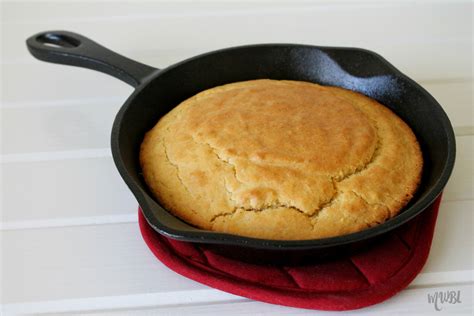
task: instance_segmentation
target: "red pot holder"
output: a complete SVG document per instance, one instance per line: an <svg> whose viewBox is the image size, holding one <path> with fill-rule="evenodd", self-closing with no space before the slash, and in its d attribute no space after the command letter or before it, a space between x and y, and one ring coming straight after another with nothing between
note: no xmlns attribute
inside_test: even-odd
<svg viewBox="0 0 474 316"><path fill-rule="evenodd" d="M229 293L268 303L317 310L347 310L356 309L379 303L391 297L406 287L422 269L428 257L441 198L441 196L426 210L406 224L395 230L381 242L377 243L362 251L350 256L304 266L272 266L251 264L224 257L193 244L169 239L156 232L148 225L141 212L139 212L139 223L141 232L145 241L155 256L170 269L192 280Z"/></svg>

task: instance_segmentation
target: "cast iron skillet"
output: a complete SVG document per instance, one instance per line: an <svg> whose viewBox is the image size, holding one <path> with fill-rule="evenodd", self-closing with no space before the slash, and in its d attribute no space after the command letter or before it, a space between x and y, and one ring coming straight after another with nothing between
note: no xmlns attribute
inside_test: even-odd
<svg viewBox="0 0 474 316"><path fill-rule="evenodd" d="M415 82L404 75L376 53L357 48L324 47L289 44L267 44L236 47L219 50L194 57L160 70L137 62L117 54L78 34L62 31L49 31L34 35L27 40L28 49L33 56L44 61L88 68L109 74L133 86L135 90L117 114L112 129L111 144L114 161L122 177L137 199L148 222L157 232L171 238L210 247L227 255L256 262L296 263L354 250L375 239L379 240L390 231L405 223L426 209L442 191L452 171L455 158L455 138L449 119L434 98ZM396 217L380 225L360 232L338 237L315 240L293 241L280 241L249 238L198 229L187 224L167 212L151 195L142 178L138 159L139 147L145 133L165 114L182 101L206 89L223 84L260 78L298 80L342 87L360 92L377 100L391 109L412 127L421 145L425 160L422 182L417 194L408 206Z"/></svg>

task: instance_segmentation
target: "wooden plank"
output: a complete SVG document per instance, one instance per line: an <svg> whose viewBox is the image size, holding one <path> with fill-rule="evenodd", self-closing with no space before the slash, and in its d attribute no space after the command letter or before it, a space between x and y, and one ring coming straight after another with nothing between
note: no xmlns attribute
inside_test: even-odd
<svg viewBox="0 0 474 316"><path fill-rule="evenodd" d="M120 177L112 160L109 149L85 150L3 155L3 182L16 185L4 186L3 210L2 229L24 229L30 227L50 227L135 221L137 202ZM457 137L457 159L453 173L446 187L444 197L444 201L467 200L474 200L472 181L474 174L473 168L474 136ZM104 133L101 138L105 139L108 132ZM98 140L102 136L95 135Z"/></svg>
<svg viewBox="0 0 474 316"><path fill-rule="evenodd" d="M463 277L462 274L451 275L450 282L455 282L474 281L474 268L473 257L465 254L472 254L472 249L474 249L474 241L472 237L472 233L474 229L473 213L474 207L474 200L467 201L447 201L442 203L440 208L429 258L423 270L423 273L440 273L452 271L463 271L467 272ZM448 280L443 280L441 274L437 280L430 280L430 278L421 276L413 281L413 285L422 285L432 281L434 285L438 282L445 282Z"/></svg>
<svg viewBox="0 0 474 316"><path fill-rule="evenodd" d="M456 136L465 136L474 135L474 126L458 126L460 127L455 127L454 130Z"/></svg>
<svg viewBox="0 0 474 316"><path fill-rule="evenodd" d="M114 78L104 74L86 69L74 67L53 64L36 61L29 65L25 64L10 64L2 65L2 72L3 78L8 78L8 80L2 80L2 105L6 107L10 107L18 105L23 106L30 104L56 104L59 102L68 103L86 99L102 100L107 97L116 100L119 98L119 104L123 103L133 90L130 86ZM86 100L89 104L90 100Z"/></svg>
<svg viewBox="0 0 474 316"><path fill-rule="evenodd" d="M426 81L420 83L440 104L446 112L451 121L452 125L455 127L474 126L473 101L474 81L456 81L452 82L438 81Z"/></svg>
<svg viewBox="0 0 474 316"><path fill-rule="evenodd" d="M27 63L10 63L2 65L4 78L9 78L2 82L3 90L2 103L7 104L45 102L60 100L92 99L118 96L124 99L131 93L132 89L117 79L87 69L46 63L34 60L33 57L26 57L31 61ZM390 44L382 45L374 43L349 43L342 41L338 43L322 43L305 41L299 41L299 43L354 46L367 48L379 53L405 74L417 81L437 79L448 80L459 79L468 80L472 79L468 66L471 62L471 55L466 53L470 48L470 43L468 42L451 45L447 43L401 45L394 48ZM134 52L125 54L129 57L158 68L164 68L187 58L215 49L244 44L263 42L297 42L289 40L266 40L262 39L250 42L246 41L235 43L223 44L219 46L188 50L176 49L162 51L158 50L145 54ZM412 56L411 51L417 51L417 57ZM138 43L134 45L145 47L144 43ZM94 32L90 30L91 37L94 37ZM451 47L447 52L445 47Z"/></svg>
<svg viewBox="0 0 474 316"><path fill-rule="evenodd" d="M449 180L444 192L444 200L470 200L474 199L474 183L473 185L474 172L473 168L474 164L474 136L463 136L459 137L456 137L456 145L457 149L455 165L450 179Z"/></svg>
<svg viewBox="0 0 474 316"><path fill-rule="evenodd" d="M108 148L110 143L110 134L114 118L124 100L112 100L98 100L94 102L83 102L77 105L69 106L25 107L2 109L2 130L4 131L2 149L2 153L9 154L60 151L100 148Z"/></svg>
<svg viewBox="0 0 474 316"><path fill-rule="evenodd" d="M5 304L22 302L112 296L197 290L202 289L203 286L182 277L167 269L151 254L140 235L137 223L122 224L24 230L19 230L2 232L3 238L3 268L4 273L2 283L5 289L3 300Z"/></svg>
<svg viewBox="0 0 474 316"><path fill-rule="evenodd" d="M167 291L160 293L150 293L134 295L110 296L48 301L13 303L4 305L3 310L7 315L17 315L45 313L64 313L72 311L82 313L89 311L94 314L101 310L110 313L120 308L145 308L163 305L167 306L171 305L180 306L186 306L223 304L231 302L249 301L240 297L212 289L202 289L190 291ZM129 315L133 312L129 310L125 312Z"/></svg>
<svg viewBox="0 0 474 316"><path fill-rule="evenodd" d="M43 103L39 102L16 104L8 104L2 110L3 124L2 128L4 132L3 139L2 154L8 154L76 150L109 147L111 125L116 113L127 97L123 96L88 100L51 101ZM472 94L474 81L462 81L460 82L421 82L422 86L432 94L444 108L451 120L452 124L456 127L474 126L474 117L472 113Z"/></svg>
<svg viewBox="0 0 474 316"><path fill-rule="evenodd" d="M9 163L3 165L3 182L10 184L3 187L3 225L10 229L40 226L61 226L62 219L63 225L75 224L70 220L75 219L87 221L87 217L97 217L93 221L108 221L108 215L121 216L127 214L135 214L138 204L119 175L111 158L99 158L71 159L52 161ZM59 224L56 219L61 219Z"/></svg>
<svg viewBox="0 0 474 316"><path fill-rule="evenodd" d="M104 298L116 296L124 300L123 295L140 295L137 299L142 307L167 304L168 292L175 292L172 304L189 303L189 297L207 288L172 272L162 265L150 252L142 240L136 223L103 225L3 231L3 268L4 304L50 301L81 300L86 303L89 298ZM472 282L474 268L471 257L462 255L471 253L473 246L472 238L466 238L473 229L472 212L474 201L443 202L436 230L436 235L429 260L420 277L415 280L411 286L418 287L439 286L445 283L447 279L451 282ZM217 300L230 300L232 296L219 296ZM158 300L159 293L164 293L162 299ZM433 273L439 273L435 278ZM445 273L450 278L444 278ZM183 295L178 295L181 290Z"/></svg>
<svg viewBox="0 0 474 316"><path fill-rule="evenodd" d="M248 41L269 42L279 39L297 42L318 41L322 44L342 40L349 43L365 41L391 43L393 48L403 43L429 42L469 40L471 36L470 27L470 2L434 3L402 3L396 2L379 4L375 3L348 3L317 5L310 3L295 5L290 1L271 4L255 5L230 3L217 5L209 3L205 5L185 3L179 4L150 4L132 9L133 5L119 4L109 13L110 5L97 3L75 4L78 13L87 13L81 18L76 15L76 10L71 10L71 4L49 4L55 7L47 11L48 3L34 4L26 4L6 3L3 8L5 49L3 57L7 60L17 60L28 55L16 42L41 30L56 29L60 26L80 31L95 30L99 40L104 39L120 51L129 51L143 46L132 45L145 38L155 39L147 42L148 49L168 47L207 47L209 43L216 48L230 45L244 39ZM27 19L28 14L35 15L37 11L49 14L42 18L40 13L37 18ZM140 37L129 37L125 40L118 34L140 34ZM213 37L201 36L210 30ZM389 21L403 21L403 23L386 23ZM220 43L216 43L215 38L220 39ZM123 13L113 12L121 9ZM447 23L439 23L440 19Z"/></svg>
<svg viewBox="0 0 474 316"><path fill-rule="evenodd" d="M192 5L181 15L176 7L166 14L166 8L156 11L164 13L155 14L148 10L145 16L109 16L93 19L71 19L63 17L58 20L45 19L37 22L21 22L22 18L12 18L3 24L2 38L4 43L3 57L5 77L10 79L5 84L5 100L12 102L22 98L23 93L17 90L18 80L24 83L20 86L34 88L39 74L53 72L52 68L43 71L25 49L23 40L41 30L56 29L68 29L83 33L117 51L152 65L163 67L195 54L225 47L252 43L289 42L323 45L364 47L376 51L416 80L439 78L473 78L469 66L471 62L470 3L394 3L379 5L300 5L290 9L288 3L281 7L261 6L259 10L234 10L231 5L215 10L199 10L192 14ZM24 14L21 6L17 7L13 4L5 4L4 16ZM103 14L103 4L95 5L90 3L83 5L83 10ZM33 95L40 97L47 93L43 87ZM58 84L72 78L55 76ZM102 90L92 84L90 90L100 94ZM140 36L129 36L126 40L119 34L140 34ZM403 21L403 23L387 23L387 21ZM67 4L61 10L71 10ZM62 90L60 84L56 89L60 94ZM18 79L16 73L26 74ZM73 77L87 78L77 74ZM47 80L44 85L49 86Z"/></svg>
<svg viewBox="0 0 474 316"><path fill-rule="evenodd" d="M344 5L351 5L347 1L335 0L330 3L324 0L306 1L297 0L295 1L281 0L268 5L268 1L264 0L256 0L251 3L234 1L220 2L205 0L196 3L192 1L178 1L166 0L157 2L144 2L142 5L138 6L125 2L117 2L112 6L106 3L87 3L74 2L66 5L52 1L30 1L32 0L18 3L8 3L4 5L4 10L9 13L4 15L3 23L15 24L45 22L50 20L61 22L69 20L87 21L108 18L159 18L165 16L183 16L209 14L214 15L227 13L231 10L233 14L243 14L248 12L269 11L276 11L306 8L313 7L325 8ZM358 3L365 7L370 6L370 3ZM104 12L107 12L107 16L104 16Z"/></svg>
<svg viewBox="0 0 474 316"><path fill-rule="evenodd" d="M4 10L3 23L13 24L36 23L43 23L48 21L63 22L71 20L80 21L91 21L103 19L125 18L152 18L185 16L218 15L230 14L235 15L249 14L261 12L284 12L301 11L301 9L309 9L332 10L340 8L371 8L376 9L393 8L394 0L383 0L376 3L368 1L360 1L353 3L343 0L334 0L330 2L323 0L306 1L302 0L281 0L273 2L270 6L267 0L255 0L251 2L242 1L232 1L220 2L205 0L197 2L189 1L176 1L168 0L156 2L144 2L139 6L125 2L116 2L112 5L99 2L92 3L88 2L84 3L76 2L65 4L52 1L29 1L13 3L9 2L4 5Z"/></svg>
<svg viewBox="0 0 474 316"><path fill-rule="evenodd" d="M443 313L451 315L471 315L473 308L473 284L455 284L457 285L429 288L407 289L386 301L376 305L353 311L344 311L343 315L398 315L402 314L411 315L434 315L437 313ZM115 316L124 315L137 315L141 316L150 315L165 315L170 316L193 315L224 315L228 316L247 315L271 316L276 315L288 316L297 315L305 315L334 316L335 312L318 311L301 309L268 304L249 300L243 300L241 301L233 301L214 304L196 305L193 304L154 308L99 311L88 313L81 312L81 315L111 315ZM434 303L428 303L428 295L432 295L436 292L454 291L460 291L460 303L454 304L438 304L439 311L435 310ZM66 315L78 315L75 313L69 313Z"/></svg>

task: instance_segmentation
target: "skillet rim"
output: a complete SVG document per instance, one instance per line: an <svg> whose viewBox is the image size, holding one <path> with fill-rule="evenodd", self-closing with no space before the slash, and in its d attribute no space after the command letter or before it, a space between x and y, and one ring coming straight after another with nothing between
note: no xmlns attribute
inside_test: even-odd
<svg viewBox="0 0 474 316"><path fill-rule="evenodd" d="M113 159L121 176L139 203L142 212L149 225L157 232L167 237L182 241L200 243L239 246L270 250L299 250L328 248L360 242L386 233L407 222L428 208L441 193L445 186L453 170L456 153L455 135L451 122L442 107L424 88L401 72L390 63L377 53L363 48L349 47L318 46L301 44L268 43L237 46L207 52L184 60L154 72L143 81L128 98L117 113L113 124L111 136L111 146ZM119 136L122 125L123 118L138 96L154 79L187 63L195 61L201 58L236 50L262 48L304 48L317 49L325 54L329 51L340 51L364 53L372 56L385 67L391 76L403 80L409 85L420 92L424 98L436 111L442 124L442 128L446 135L448 148L447 157L439 177L433 186L423 198L415 200L413 204L394 217L381 224L358 232L329 238L301 240L277 240L254 238L205 230L187 231L172 228L160 222L149 208L147 197L159 205L162 209L170 214L164 207L145 191L141 187L131 176L126 168L120 153L120 147ZM333 56L329 57L339 65L338 60Z"/></svg>

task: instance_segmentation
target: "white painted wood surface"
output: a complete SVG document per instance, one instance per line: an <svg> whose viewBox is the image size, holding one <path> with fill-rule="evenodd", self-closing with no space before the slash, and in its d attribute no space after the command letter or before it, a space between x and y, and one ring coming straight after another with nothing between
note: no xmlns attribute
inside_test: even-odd
<svg viewBox="0 0 474 316"><path fill-rule="evenodd" d="M427 302L427 294L443 290L461 290L462 304L444 305L441 314L472 314L474 273L473 254L474 203L473 172L474 135L472 53L472 1L433 2L287 1L272 2L261 0L250 2L174 2L170 1L129 3L6 2L2 3L1 111L2 115L1 177L1 311L7 315L30 313L79 313L157 315L319 315L334 314L289 308L256 302L212 289L182 277L169 270L154 258L142 240L137 227L137 204L116 171L110 155L109 134L113 117L133 89L118 80L93 71L38 62L28 54L23 41L30 35L47 29L64 29L81 33L125 55L157 67L164 67L185 58L211 50L234 45L267 42L291 42L323 45L364 47L378 52L428 90L442 104L456 129L458 150L455 170L445 191L429 260L422 272L407 289L384 303L350 313L373 315L384 313L421 315L435 314L434 307Z"/></svg>

